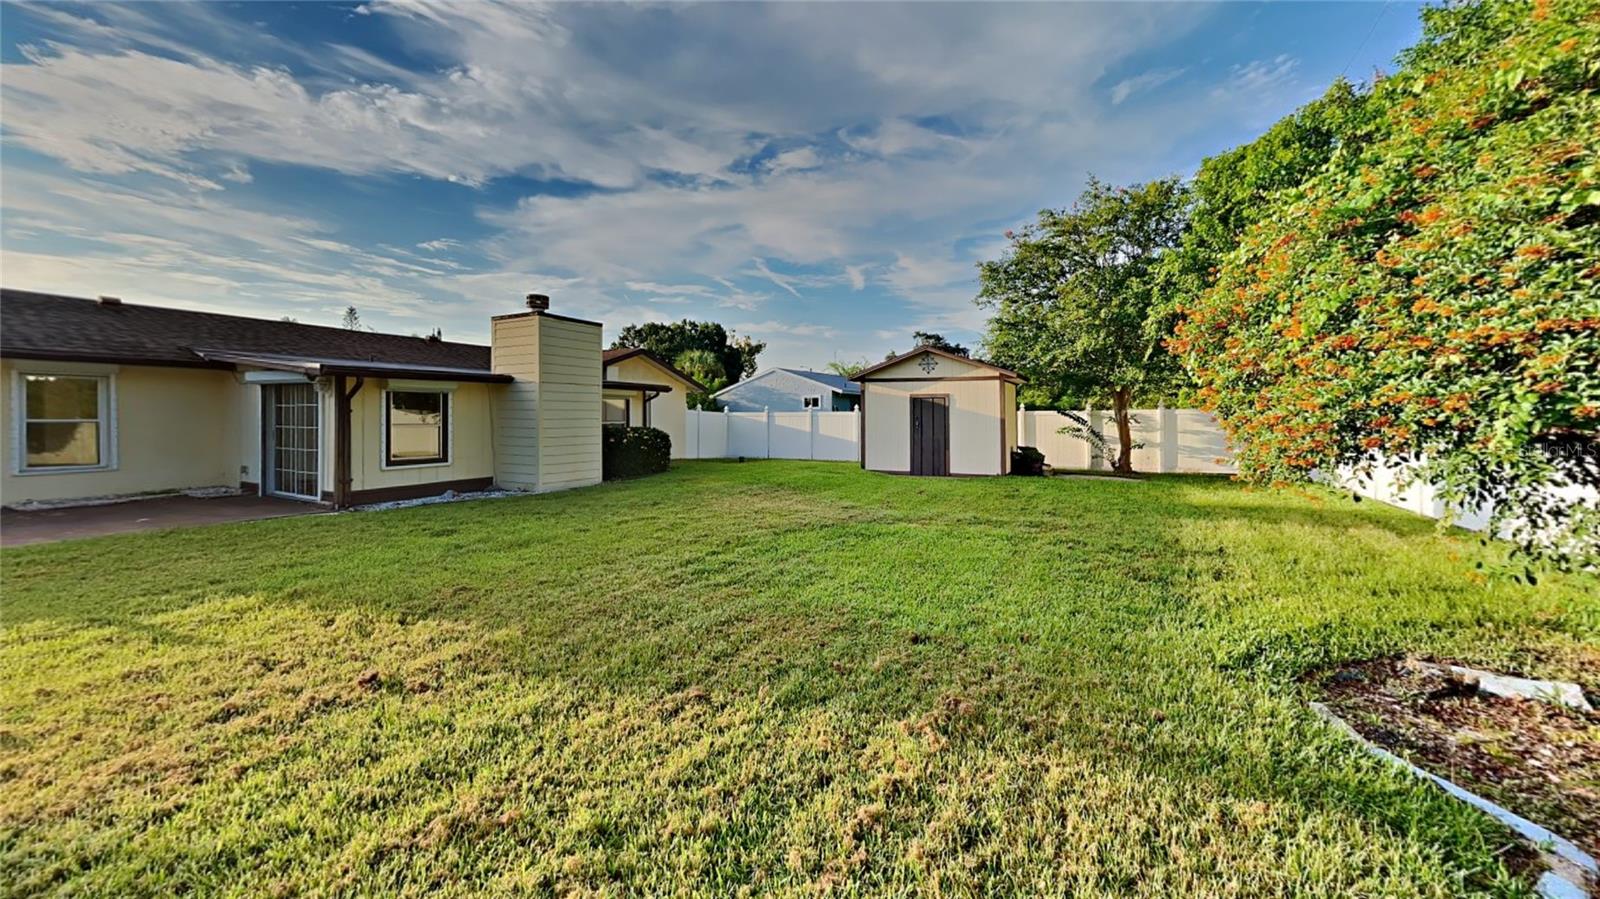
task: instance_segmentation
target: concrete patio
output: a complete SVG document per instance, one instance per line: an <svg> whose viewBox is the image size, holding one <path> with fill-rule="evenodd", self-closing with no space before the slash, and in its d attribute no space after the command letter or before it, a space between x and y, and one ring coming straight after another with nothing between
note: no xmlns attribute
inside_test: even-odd
<svg viewBox="0 0 1600 899"><path fill-rule="evenodd" d="M0 546L8 547L132 532L324 513L328 510L319 505L276 498L248 495L205 498L185 496L167 496L112 504L32 511L0 509Z"/></svg>

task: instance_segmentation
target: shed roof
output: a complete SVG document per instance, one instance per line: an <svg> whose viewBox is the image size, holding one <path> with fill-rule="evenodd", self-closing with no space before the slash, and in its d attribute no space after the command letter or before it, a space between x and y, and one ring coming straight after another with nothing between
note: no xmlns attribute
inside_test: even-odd
<svg viewBox="0 0 1600 899"><path fill-rule="evenodd" d="M1017 383L1024 382L1024 378L1015 372L982 360L960 355L934 346L922 345L908 352L890 358L882 362L864 369L853 376L850 380L859 381L871 380L872 374L924 353L936 355L976 366L993 370L1003 379ZM940 380L931 376L928 380Z"/></svg>

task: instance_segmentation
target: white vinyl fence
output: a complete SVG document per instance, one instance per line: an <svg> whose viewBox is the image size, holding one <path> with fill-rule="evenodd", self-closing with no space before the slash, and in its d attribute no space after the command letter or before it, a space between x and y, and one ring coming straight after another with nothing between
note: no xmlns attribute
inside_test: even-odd
<svg viewBox="0 0 1600 899"><path fill-rule="evenodd" d="M686 420L684 457L697 459L745 457L845 461L858 460L858 412L708 412L689 409ZM1207 412L1183 409L1135 410L1134 440L1145 445L1133 453L1135 469L1147 473L1162 472L1233 473L1232 456L1219 426ZM1110 461L1092 452L1089 442L1057 432L1071 421L1057 411L1020 411L1020 444L1039 447L1052 467L1067 469L1110 469ZM1085 416L1108 437L1113 452L1116 445L1115 429L1108 412L1086 411Z"/></svg>
<svg viewBox="0 0 1600 899"><path fill-rule="evenodd" d="M1409 466L1393 462L1376 465L1368 475L1360 476L1350 467L1340 468L1328 481L1361 495L1435 519L1449 518L1452 524L1470 530L1485 531L1495 507L1491 503L1469 508L1452 506L1440 498L1440 491L1435 485L1407 476ZM1600 492L1579 486L1548 488L1548 494L1571 506L1600 506ZM1497 536L1508 538L1516 536L1524 525L1519 519L1504 523ZM1547 541L1553 538L1540 534L1539 539Z"/></svg>
<svg viewBox="0 0 1600 899"><path fill-rule="evenodd" d="M857 461L858 413L810 410L797 412L713 412L687 410L684 457L695 459L747 457L839 461Z"/></svg>
<svg viewBox="0 0 1600 899"><path fill-rule="evenodd" d="M1132 410L1132 439L1138 447L1131 453L1134 470L1144 473L1233 473L1235 469L1231 452L1221 428L1210 414L1200 410L1159 408ZM1109 411L1087 410L1080 412L1107 440L1107 458L1098 453L1088 441L1060 432L1061 428L1076 424L1063 414L1053 411L1024 411L1020 413L1020 444L1037 447L1044 453L1047 464L1057 469L1110 470L1118 445L1115 424Z"/></svg>

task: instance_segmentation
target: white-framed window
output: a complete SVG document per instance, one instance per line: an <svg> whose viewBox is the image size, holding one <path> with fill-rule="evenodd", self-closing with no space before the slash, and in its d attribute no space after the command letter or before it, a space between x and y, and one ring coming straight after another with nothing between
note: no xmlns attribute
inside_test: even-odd
<svg viewBox="0 0 1600 899"><path fill-rule="evenodd" d="M19 410L17 468L18 473L59 473L110 469L115 467L114 381L112 375L90 375L38 372L17 372L16 405Z"/></svg>
<svg viewBox="0 0 1600 899"><path fill-rule="evenodd" d="M821 396L807 396L803 398L803 409L821 409Z"/></svg>
<svg viewBox="0 0 1600 899"><path fill-rule="evenodd" d="M618 425L625 426L631 424L631 402L629 398L623 397L602 397L602 425Z"/></svg>
<svg viewBox="0 0 1600 899"><path fill-rule="evenodd" d="M384 398L384 467L400 467L450 464L451 444L450 413L451 393L443 390L385 390Z"/></svg>

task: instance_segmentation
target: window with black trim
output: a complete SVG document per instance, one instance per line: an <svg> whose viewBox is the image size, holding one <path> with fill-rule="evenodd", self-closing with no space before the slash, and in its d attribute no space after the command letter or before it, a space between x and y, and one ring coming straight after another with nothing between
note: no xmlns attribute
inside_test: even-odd
<svg viewBox="0 0 1600 899"><path fill-rule="evenodd" d="M820 396L807 396L803 398L803 409L815 409L821 407L821 400Z"/></svg>
<svg viewBox="0 0 1600 899"><path fill-rule="evenodd" d="M449 460L449 393L442 391L388 391L386 395L385 413L386 443L386 465L395 466L430 464L447 464Z"/></svg>
<svg viewBox="0 0 1600 899"><path fill-rule="evenodd" d="M603 397L602 402L602 424L607 425L616 425L625 426L631 424L630 411L630 402L629 398Z"/></svg>
<svg viewBox="0 0 1600 899"><path fill-rule="evenodd" d="M24 374L23 378L23 441L25 449L20 470L29 471L106 468L110 466L110 422L109 379L105 377L44 374Z"/></svg>

